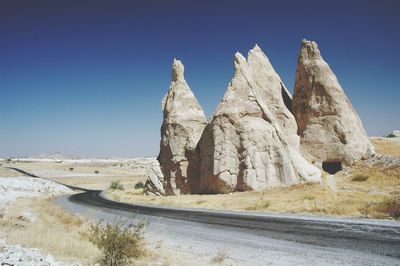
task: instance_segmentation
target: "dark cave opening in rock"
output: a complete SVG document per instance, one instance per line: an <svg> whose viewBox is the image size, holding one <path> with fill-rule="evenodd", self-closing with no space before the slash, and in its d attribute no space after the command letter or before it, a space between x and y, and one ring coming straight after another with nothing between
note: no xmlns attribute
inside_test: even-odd
<svg viewBox="0 0 400 266"><path fill-rule="evenodd" d="M334 174L342 170L342 163L339 161L332 161L330 162L326 161L322 163L322 169L330 174Z"/></svg>

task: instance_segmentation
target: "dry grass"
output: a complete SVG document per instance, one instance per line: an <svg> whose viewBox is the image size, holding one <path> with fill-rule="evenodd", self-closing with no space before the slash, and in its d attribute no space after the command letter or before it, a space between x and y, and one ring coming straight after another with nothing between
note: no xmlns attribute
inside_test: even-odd
<svg viewBox="0 0 400 266"><path fill-rule="evenodd" d="M371 141L375 147L377 153L384 155L399 156L400 156L400 143L390 139L384 138L371 138Z"/></svg>
<svg viewBox="0 0 400 266"><path fill-rule="evenodd" d="M328 173L323 173L322 177L323 181L319 184L301 184L288 187L268 189L258 192L238 192L222 195L185 195L165 197L144 196L141 190L128 189L124 191L108 191L106 195L115 200L123 202L160 205L214 209L242 210L299 213L340 216L384 218L388 218L389 214L382 206L393 200L393 193L400 190L400 167L386 170L375 167L368 167L360 164L344 170L336 174L334 180L338 191L333 191L327 184ZM372 141L378 153L396 156L400 156L400 143L391 140L373 137Z"/></svg>
<svg viewBox="0 0 400 266"><path fill-rule="evenodd" d="M245 210L253 210L251 211L263 210L267 209L271 204L269 200L264 200L266 201L261 201L256 203L255 205L251 206L245 208Z"/></svg>
<svg viewBox="0 0 400 266"><path fill-rule="evenodd" d="M211 263L215 264L219 264L223 263L226 259L227 258L227 254L226 251L221 249L222 250L219 250L215 256L211 259Z"/></svg>
<svg viewBox="0 0 400 266"><path fill-rule="evenodd" d="M94 265L100 258L100 252L89 240L89 236L91 225L80 216L67 213L60 207L54 204L51 199L29 198L18 200L8 207L6 212L0 212L0 239L6 239L9 244L19 244L25 247L34 248L38 248L43 255L51 254L58 260L69 262L79 262L85 265ZM191 266L204 265L204 258L188 252L187 253L179 249L175 250L165 247L160 243L149 248L146 255L135 261L135 265L186 265ZM33 219L28 216L25 212L31 212ZM151 246L152 243L145 244Z"/></svg>
<svg viewBox="0 0 400 266"><path fill-rule="evenodd" d="M17 201L7 208L7 213L1 218L1 225L0 234L2 238L6 238L9 243L14 244L20 244L26 247L32 247L39 248L45 254L51 254L60 260L67 261L77 261L87 265L92 265L97 259L99 255L98 249L92 244L88 240L85 234L89 227L88 223L85 223L83 218L79 216L66 213L59 207L53 204L50 200L35 198L31 199L25 199ZM26 216L26 212L31 213L34 218L30 221L29 217Z"/></svg>
<svg viewBox="0 0 400 266"><path fill-rule="evenodd" d="M320 184L301 184L288 187L268 189L258 192L238 192L222 195L185 195L164 197L148 196L142 195L141 191L137 190L115 191L107 191L106 195L115 200L124 202L135 203L199 208L280 212L317 214L323 215L359 217L389 218L387 213L376 207L381 203L390 200L394 191L400 191L400 168L385 170L373 167L367 168L361 165L356 165L353 169L339 172L335 177L337 192L331 190L326 182L326 176Z"/></svg>

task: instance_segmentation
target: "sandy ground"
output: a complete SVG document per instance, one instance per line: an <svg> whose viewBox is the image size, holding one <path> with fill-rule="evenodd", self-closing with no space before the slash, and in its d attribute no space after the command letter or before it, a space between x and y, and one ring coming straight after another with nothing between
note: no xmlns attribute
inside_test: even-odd
<svg viewBox="0 0 400 266"><path fill-rule="evenodd" d="M10 162L3 162L3 167L0 167L0 176L11 176L16 175L15 171L10 170L4 167L13 167L18 168L41 177L49 178L53 180L64 184L77 186L89 189L98 189L100 190L107 189L112 181L119 181L128 189L133 188L136 183L140 181L144 182L147 177L147 172L151 164L154 162L155 158L138 158L140 159L122 160L65 160L25 159L21 160L15 159Z"/></svg>

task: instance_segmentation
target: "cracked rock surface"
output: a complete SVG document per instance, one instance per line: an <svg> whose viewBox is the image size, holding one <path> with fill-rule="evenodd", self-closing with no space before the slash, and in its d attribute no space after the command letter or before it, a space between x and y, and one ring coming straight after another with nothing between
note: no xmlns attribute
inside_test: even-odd
<svg viewBox="0 0 400 266"><path fill-rule="evenodd" d="M232 191L257 190L269 187L289 185L305 181L320 181L320 171L304 159L298 151L299 139L296 134L297 126L294 118L290 111L290 97L281 80L260 47L256 46L248 54L247 60L239 53L235 53L234 66L234 76L227 89L212 118L207 125L199 142L201 165L200 180L197 193L226 193Z"/></svg>
<svg viewBox="0 0 400 266"><path fill-rule="evenodd" d="M318 165L325 161L330 162L340 162L349 165L360 159L366 159L375 154L374 148L367 136L362 125L360 118L345 94L335 75L328 65L322 57L316 43L312 41L303 40L301 46L298 59L294 89L292 108L298 127L298 132L301 138L301 150L304 156Z"/></svg>
<svg viewBox="0 0 400 266"><path fill-rule="evenodd" d="M163 187L166 195L186 194L191 192L191 188L198 185L190 182L192 180L198 180L200 169L199 155L196 146L206 124L206 118L203 110L188 85L184 77L184 67L180 60L174 60L172 70L172 78L169 90L162 101L163 119L161 130L160 152L158 158L163 176Z"/></svg>

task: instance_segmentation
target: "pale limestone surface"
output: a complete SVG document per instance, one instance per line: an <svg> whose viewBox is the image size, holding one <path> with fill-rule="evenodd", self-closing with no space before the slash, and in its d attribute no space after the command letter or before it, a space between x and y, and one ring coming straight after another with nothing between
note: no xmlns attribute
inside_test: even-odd
<svg viewBox="0 0 400 266"><path fill-rule="evenodd" d="M310 164L299 154L298 149L299 138L296 134L297 128L294 118L284 103L283 95L289 96L282 82L271 65L268 59L258 46L257 46L249 52L247 61L240 53L236 53L234 63L235 72L226 92L212 118L207 125L199 143L201 162L200 182L197 190L192 192L203 193L225 193L237 190L257 190L270 187L290 185L304 181L312 181L316 182L320 180L320 170Z"/></svg>
<svg viewBox="0 0 400 266"><path fill-rule="evenodd" d="M165 183L164 182L164 177L162 171L161 171L159 163L158 162L153 164L151 168L148 171L147 177L148 175L148 177L146 182L144 186L144 191L146 195L149 195L162 196L166 195L164 187Z"/></svg>
<svg viewBox="0 0 400 266"><path fill-rule="evenodd" d="M174 60L172 70L172 78L169 90L162 101L163 119L161 130L160 152L158 159L164 178L164 184L165 194L170 195L183 194L190 193L190 188L197 185L190 182L189 176L194 180L198 179L200 163L196 146L206 124L206 118L203 110L185 80L184 75L184 67L180 60Z"/></svg>
<svg viewBox="0 0 400 266"><path fill-rule="evenodd" d="M303 156L312 161L320 167L323 161L332 162L340 162L346 164L352 164L357 160L369 158L375 153L373 145L370 142L364 130L360 119L349 100L346 96L335 75L328 65L323 59L316 43L312 41L303 40L299 53L296 73L294 93L292 105L292 110L298 125L298 132L301 138L301 149Z"/></svg>

